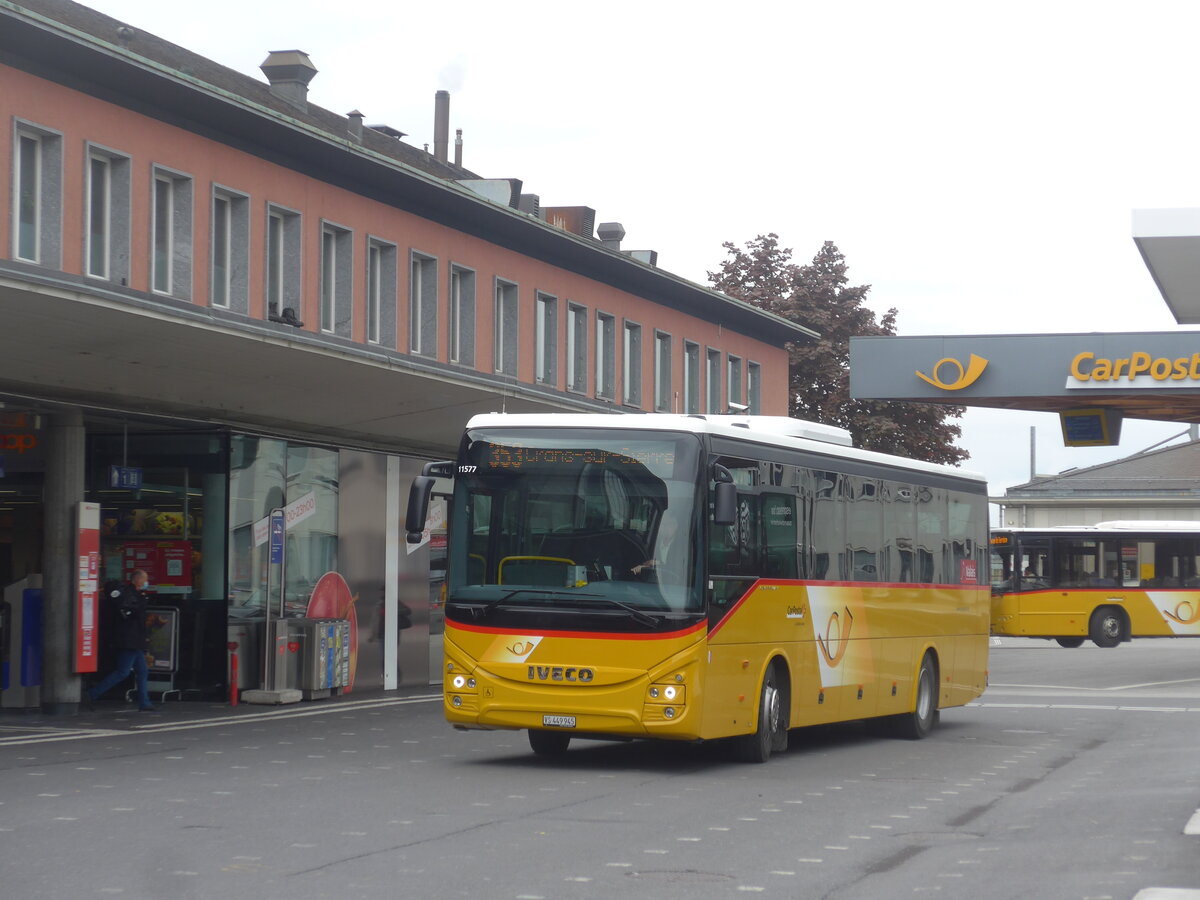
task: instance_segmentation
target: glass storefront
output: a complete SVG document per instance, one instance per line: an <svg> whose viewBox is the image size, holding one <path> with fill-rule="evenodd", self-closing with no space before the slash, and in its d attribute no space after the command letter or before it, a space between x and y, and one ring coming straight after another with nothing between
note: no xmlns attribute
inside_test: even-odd
<svg viewBox="0 0 1200 900"><path fill-rule="evenodd" d="M225 683L226 531L225 526L228 438L220 433L161 432L146 434L91 434L88 439L88 499L101 504L101 582L128 580L134 568L147 570L154 607L169 611L170 633L160 637L170 643L156 650L170 669L151 676L171 683L172 688L210 697L221 696ZM113 466L137 471L141 483L134 487L114 487ZM109 664L102 639L100 667L103 672ZM101 604L101 630L104 634L106 604Z"/></svg>
<svg viewBox="0 0 1200 900"><path fill-rule="evenodd" d="M134 569L147 570L155 613L151 634L152 691L173 691L172 699L225 700L229 695L229 642L238 643L240 689L264 688L267 618L343 618L349 622L353 691L424 685L441 680L442 587L446 574L446 524L444 514L431 516L431 532L419 545L406 544L402 519L409 486L423 465L418 459L203 428L85 416L84 499L100 505L100 586L129 579ZM43 571L44 492L48 479L42 413L12 408L0 412L0 427L9 451L0 456L0 588L29 579L40 585ZM284 563L271 564L267 522L273 509L285 510ZM109 604L98 602L99 672L109 671L115 656L106 639L112 627ZM444 509L444 497L435 497L434 510Z"/></svg>

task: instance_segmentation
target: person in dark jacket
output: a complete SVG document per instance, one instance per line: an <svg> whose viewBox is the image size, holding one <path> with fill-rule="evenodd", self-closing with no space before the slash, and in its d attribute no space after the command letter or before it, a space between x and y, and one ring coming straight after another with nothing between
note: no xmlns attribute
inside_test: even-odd
<svg viewBox="0 0 1200 900"><path fill-rule="evenodd" d="M149 597L145 590L148 577L144 569L133 570L130 581L110 591L108 601L115 607L114 611L111 641L117 652L116 668L85 695L92 702L133 672L135 676L139 709L145 711L153 710L148 691L148 666L146 656L148 636L146 621L146 609Z"/></svg>

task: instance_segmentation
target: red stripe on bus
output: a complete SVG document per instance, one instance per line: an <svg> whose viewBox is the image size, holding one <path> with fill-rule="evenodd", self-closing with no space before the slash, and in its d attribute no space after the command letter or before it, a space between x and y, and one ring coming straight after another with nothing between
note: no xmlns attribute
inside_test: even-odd
<svg viewBox="0 0 1200 900"><path fill-rule="evenodd" d="M479 626L460 623L447 618L447 626L460 630L484 634L501 634L524 635L536 634L545 637L581 638L619 640L666 640L685 636L702 630L706 625L706 621L702 620L694 625L673 632L653 633L631 633L584 631L551 631Z"/></svg>

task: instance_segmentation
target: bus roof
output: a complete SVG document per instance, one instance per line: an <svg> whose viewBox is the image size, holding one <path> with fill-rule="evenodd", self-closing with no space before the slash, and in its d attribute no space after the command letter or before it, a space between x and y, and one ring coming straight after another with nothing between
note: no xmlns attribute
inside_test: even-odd
<svg viewBox="0 0 1200 900"><path fill-rule="evenodd" d="M513 414L491 413L473 416L468 423L467 428L503 427L508 428L603 428L682 432L715 435L745 442L856 460L985 483L984 474L947 465L925 462L852 447L850 432L842 428L785 417L737 415L690 415L655 413L641 414Z"/></svg>

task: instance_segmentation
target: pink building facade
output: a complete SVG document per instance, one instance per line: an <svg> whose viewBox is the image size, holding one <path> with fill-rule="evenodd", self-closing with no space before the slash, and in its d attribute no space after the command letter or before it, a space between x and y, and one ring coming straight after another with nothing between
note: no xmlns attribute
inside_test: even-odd
<svg viewBox="0 0 1200 900"><path fill-rule="evenodd" d="M355 690L425 684L438 678L438 541L411 554L394 539L397 499L424 460L451 455L467 419L476 412L787 413L787 343L812 336L797 326L668 273L592 235L590 209L568 209L559 228L516 183L483 179L447 159L404 144L393 131L364 127L361 115L339 116L306 103L305 85L313 73L303 53L275 54L258 82L66 0L30 0L0 11L0 165L0 321L0 587L18 603L41 602L42 636L5 635L19 658L39 657L39 683L0 685L0 703L70 712L104 652L80 655L80 645L103 634L82 623L76 547L82 504L95 504L99 535L95 580L120 579L137 560L145 563L171 625L156 685L171 697L226 695L230 687L227 644L238 643L242 687L257 686L270 615L311 613L322 577L340 574L348 598L332 613L355 618L360 635ZM301 501L314 511L288 531L288 568L273 565L260 538L266 515Z"/></svg>

